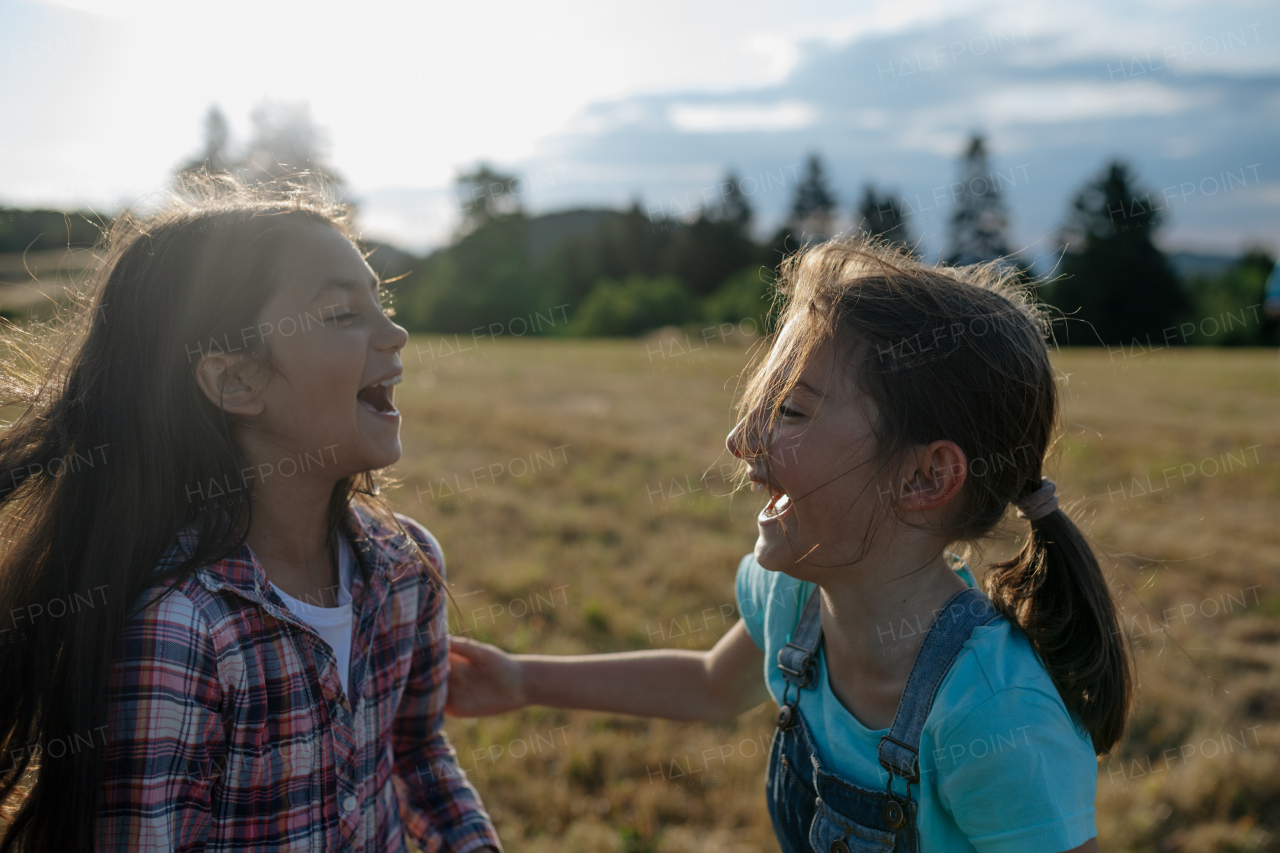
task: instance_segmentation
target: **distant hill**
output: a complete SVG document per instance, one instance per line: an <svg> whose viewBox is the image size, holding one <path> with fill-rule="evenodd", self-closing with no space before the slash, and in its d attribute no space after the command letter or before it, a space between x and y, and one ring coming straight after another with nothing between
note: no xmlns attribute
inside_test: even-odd
<svg viewBox="0 0 1280 853"><path fill-rule="evenodd" d="M88 211L70 212L42 209L24 209L0 207L0 253L92 247L100 236L97 224L100 220L98 215ZM105 220L101 220L103 227L110 223Z"/></svg>
<svg viewBox="0 0 1280 853"><path fill-rule="evenodd" d="M581 208L550 213L529 217L526 235L527 247L531 260L541 261L568 237L584 237L599 231L603 225L620 221L625 215L617 210L598 208Z"/></svg>
<svg viewBox="0 0 1280 853"><path fill-rule="evenodd" d="M377 275L384 281L413 271L421 266L422 259L393 245L373 240L362 240L361 242L367 254L366 260Z"/></svg>

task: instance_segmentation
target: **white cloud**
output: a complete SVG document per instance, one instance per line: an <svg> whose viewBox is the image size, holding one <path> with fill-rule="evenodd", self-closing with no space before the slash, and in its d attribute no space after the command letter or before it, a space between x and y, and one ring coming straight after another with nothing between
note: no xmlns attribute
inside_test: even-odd
<svg viewBox="0 0 1280 853"><path fill-rule="evenodd" d="M680 131L688 133L712 133L771 132L801 129L812 125L817 117L817 111L812 105L791 100L769 104L673 104L668 111L668 120L673 127Z"/></svg>
<svg viewBox="0 0 1280 853"><path fill-rule="evenodd" d="M1247 71L1259 94L1250 108L1270 133L1280 98L1259 76L1280 66L1275 44L1280 6L1227 0L1180 0L1176 15L1144 0L1084 0L1066 5L1007 0L806 1L785 9L764 0L688 4L678 0L602 4L559 0L533 5L505 0L491 6L370 0L360 7L319 0L301 13L296 5L225 0L213 25L205 7L144 0L0 0L0 55L0 113L14 119L0 126L0 190L9 201L65 204L135 197L165 183L174 165L198 149L201 117L212 102L220 103L238 133L251 107L264 98L307 102L332 141L332 159L358 193L375 188L416 187L427 193L447 193L456 170L482 159L527 175L539 165L565 169L566 180L547 191L554 204L601 203L696 190L717 180L724 168L776 169L809 148L821 149L841 170L911 182L926 163L950 165L970 129L985 128L1001 156L1053 147L1137 146L1134 118L1170 131L1146 150L1188 164L1243 143L1214 132L1215 122L1239 116L1238 100L1211 75ZM447 238L451 211L437 199L403 210L373 190L367 209L369 226L417 245ZM945 74L886 99L874 90L878 65L946 47ZM1162 56L1175 45L1165 81L1135 83L1133 61ZM985 42L1015 32L1014 44L979 54ZM137 82L94 88L79 84L103 76ZM761 199L758 221L768 221L773 197ZM1131 140L1111 131L1130 127Z"/></svg>
<svg viewBox="0 0 1280 853"><path fill-rule="evenodd" d="M1031 85L1008 86L976 98L976 110L991 124L997 126L1024 123L1047 124L1071 123L1089 120L1142 116L1167 116L1187 111L1197 103L1192 96L1158 84L1116 85L1070 81L1049 81Z"/></svg>

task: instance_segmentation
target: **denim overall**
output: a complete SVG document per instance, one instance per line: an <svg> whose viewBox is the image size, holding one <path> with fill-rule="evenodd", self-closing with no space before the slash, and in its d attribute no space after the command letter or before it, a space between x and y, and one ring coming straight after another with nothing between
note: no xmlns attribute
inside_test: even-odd
<svg viewBox="0 0 1280 853"><path fill-rule="evenodd" d="M917 825L917 803L910 801L910 785L920 783L918 754L922 729L943 679L974 628L1002 618L986 596L978 589L970 588L954 595L937 615L917 653L889 733L881 738L878 755L881 766L888 772L888 787L882 792L860 788L823 768L802 713L797 706L802 690L812 685L817 670L814 658L821 643L820 597L816 589L807 602L792 641L778 652L778 666L787 684L770 759L768 775L768 804L777 837L783 853L810 851L821 853L919 853ZM908 797L901 799L891 791L894 774L908 781ZM786 701L794 686L796 698Z"/></svg>

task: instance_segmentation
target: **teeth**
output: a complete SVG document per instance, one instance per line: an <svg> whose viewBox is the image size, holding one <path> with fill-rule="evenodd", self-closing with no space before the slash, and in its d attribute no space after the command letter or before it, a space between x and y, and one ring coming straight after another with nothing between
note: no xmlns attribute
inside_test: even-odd
<svg viewBox="0 0 1280 853"><path fill-rule="evenodd" d="M397 376L390 379L382 381L381 383L376 383L386 387L390 386L398 384L402 381L402 376Z"/></svg>

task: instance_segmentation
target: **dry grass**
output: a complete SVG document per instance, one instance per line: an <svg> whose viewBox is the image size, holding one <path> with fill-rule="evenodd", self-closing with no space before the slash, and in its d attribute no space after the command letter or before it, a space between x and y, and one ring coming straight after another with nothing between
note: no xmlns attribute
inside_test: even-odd
<svg viewBox="0 0 1280 853"><path fill-rule="evenodd" d="M756 500L748 493L732 497L719 469L738 373L746 360L745 345L714 345L677 358L651 341L466 340L459 355L442 354L441 338L417 338L404 352L406 382L396 391L404 419L403 485L390 496L398 509L420 519L442 540L460 610L455 629L511 649L563 653L660 647L707 648L732 624L734 568L753 543ZM1099 351L1066 351L1057 364L1069 376L1066 432L1053 474L1110 563L1138 658L1141 687L1130 733L1118 753L1099 766L1099 841L1106 851L1278 850L1280 823L1280 530L1273 522L1280 508L1280 365L1274 352L1181 351L1124 359ZM511 849L593 851L776 850L763 802L764 756L775 713L767 705L724 725L690 725L540 709L475 721L450 720L450 735Z"/></svg>

